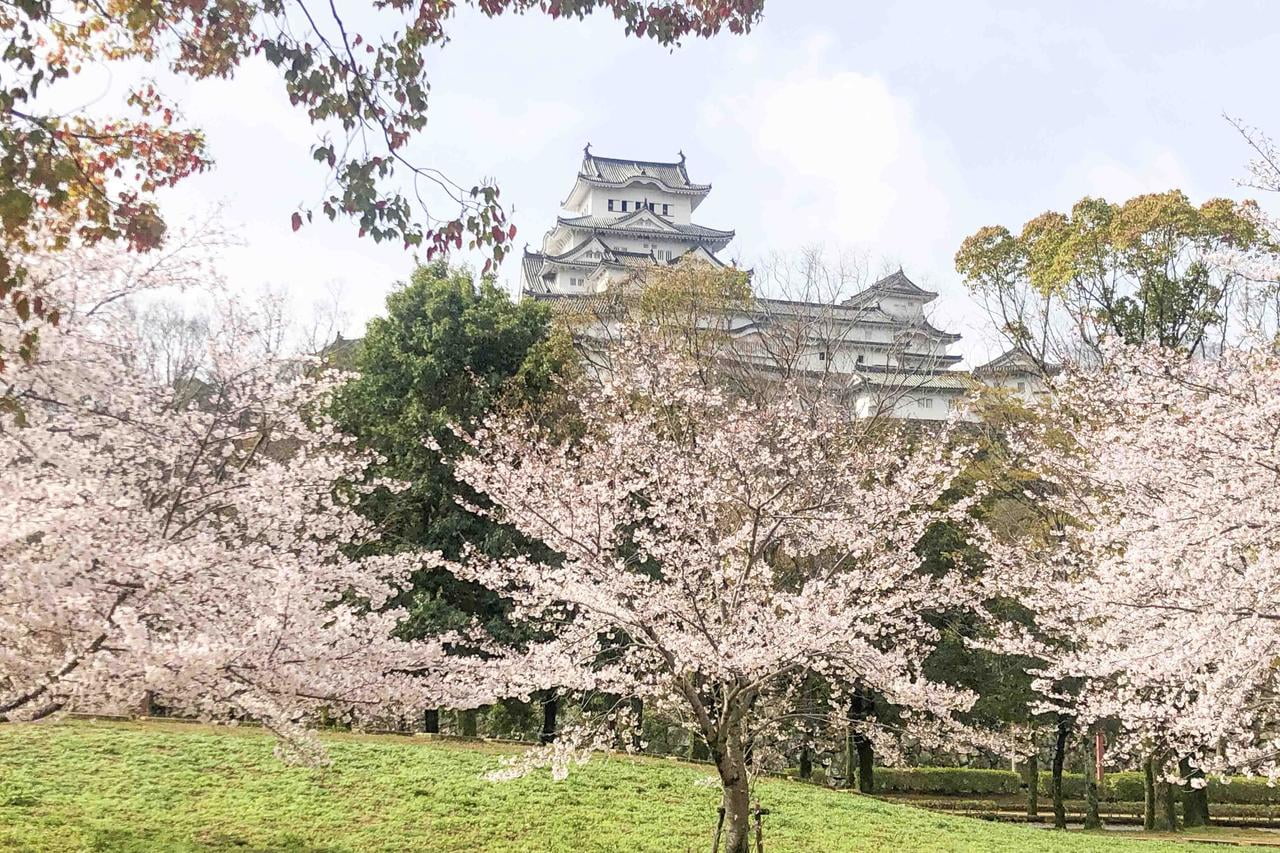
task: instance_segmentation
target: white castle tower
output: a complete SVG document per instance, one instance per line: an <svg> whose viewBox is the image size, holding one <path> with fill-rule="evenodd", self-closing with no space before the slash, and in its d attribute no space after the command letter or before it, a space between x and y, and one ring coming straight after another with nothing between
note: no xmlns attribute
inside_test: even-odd
<svg viewBox="0 0 1280 853"><path fill-rule="evenodd" d="M573 187L561 207L571 215L558 217L556 225L546 233L540 253L526 250L523 261L523 288L527 294L560 294L575 295L604 292L614 282L632 277L639 267L673 263L692 257L723 266L715 254L731 241L735 233L692 223L692 214L711 190L711 185L691 182L682 152L676 162L629 160L593 156L589 144L584 149L583 158Z"/></svg>
<svg viewBox="0 0 1280 853"><path fill-rule="evenodd" d="M942 420L980 383L1006 386L1020 394L1035 395L1044 384L1032 385L1024 365L1007 354L971 373L953 369L962 358L949 350L961 337L933 326L925 309L939 295L916 285L900 268L838 303L755 296L750 302L705 319L724 331L735 356L765 374L785 372L830 387L862 412L923 420ZM562 205L566 212L546 234L541 251L526 251L521 265L524 296L549 303L555 312L575 319L577 334L584 339L614 339L619 328L618 299L628 291L613 286L642 278L645 269L692 259L724 267L717 255L734 237L734 232L695 224L691 217L712 187L690 181L682 152L675 163L595 157L587 145L572 189Z"/></svg>

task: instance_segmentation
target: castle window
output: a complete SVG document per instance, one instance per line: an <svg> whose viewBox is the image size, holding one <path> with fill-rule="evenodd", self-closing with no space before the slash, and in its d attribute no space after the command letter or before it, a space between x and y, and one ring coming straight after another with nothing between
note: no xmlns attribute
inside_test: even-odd
<svg viewBox="0 0 1280 853"><path fill-rule="evenodd" d="M922 399L919 401L922 409L932 409L933 403L933 399L927 397Z"/></svg>
<svg viewBox="0 0 1280 853"><path fill-rule="evenodd" d="M1022 393L1026 391L1026 383L1023 381L1019 381L1017 384L1017 392Z"/></svg>
<svg viewBox="0 0 1280 853"><path fill-rule="evenodd" d="M621 208L622 212L628 212L628 201L624 200L621 203Z"/></svg>
<svg viewBox="0 0 1280 853"><path fill-rule="evenodd" d="M856 356L856 364L863 364L865 360L865 356L861 353Z"/></svg>
<svg viewBox="0 0 1280 853"><path fill-rule="evenodd" d="M663 211L662 209L663 216L668 216L670 211L670 204L662 204Z"/></svg>
<svg viewBox="0 0 1280 853"><path fill-rule="evenodd" d="M607 206L609 211L615 211L615 199L609 199Z"/></svg>

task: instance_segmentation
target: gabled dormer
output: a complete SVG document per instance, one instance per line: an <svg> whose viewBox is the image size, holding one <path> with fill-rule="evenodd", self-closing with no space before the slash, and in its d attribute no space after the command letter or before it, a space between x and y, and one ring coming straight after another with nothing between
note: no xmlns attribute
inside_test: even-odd
<svg viewBox="0 0 1280 853"><path fill-rule="evenodd" d="M683 233L669 219L665 219L652 209L646 207L631 213L623 215L611 223L611 228L637 230L677 234Z"/></svg>
<svg viewBox="0 0 1280 853"><path fill-rule="evenodd" d="M594 264L614 260L614 251L598 237L592 237L560 254L548 256L548 260L563 263Z"/></svg>
<svg viewBox="0 0 1280 853"><path fill-rule="evenodd" d="M850 307L876 307L889 316L912 322L922 321L924 317L923 306L935 299L938 294L921 288L909 279L900 267L899 270L878 280L864 290L845 300L842 305Z"/></svg>

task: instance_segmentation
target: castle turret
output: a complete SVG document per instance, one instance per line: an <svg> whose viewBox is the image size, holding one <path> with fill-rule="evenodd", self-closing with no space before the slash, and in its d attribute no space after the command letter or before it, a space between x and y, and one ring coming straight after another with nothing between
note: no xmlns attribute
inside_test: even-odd
<svg viewBox="0 0 1280 853"><path fill-rule="evenodd" d="M683 155L675 162L618 159L594 156L587 145L572 189L561 205L565 212L546 235L540 252L526 251L522 265L524 290L531 294L581 294L602 292L619 281L632 279L640 269L657 264L673 264L689 256L722 266L716 254L732 240L735 232L692 223L692 214L711 190L710 184L694 184L689 178Z"/></svg>

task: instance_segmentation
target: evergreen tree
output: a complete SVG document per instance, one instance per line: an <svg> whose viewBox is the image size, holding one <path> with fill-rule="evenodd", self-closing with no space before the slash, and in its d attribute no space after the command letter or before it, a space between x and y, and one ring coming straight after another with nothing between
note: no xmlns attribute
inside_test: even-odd
<svg viewBox="0 0 1280 853"><path fill-rule="evenodd" d="M386 458L370 473L408 482L406 491L379 493L363 510L383 529L383 549L434 549L456 558L467 542L489 555L505 554L518 544L513 532L479 517L460 505L456 496L483 506L484 500L453 478L452 458L465 450L452 431L455 424L469 429L499 400L532 407L555 392L556 377L575 363L569 335L554 330L548 308L530 301L514 302L488 278L475 283L468 272L437 262L417 268L407 283L388 296L386 316L371 319L364 339L347 356L359 374L343 387L334 406L338 422L368 448ZM402 627L405 637L419 637L465 626L476 618L499 642L518 642L519 634L506 617L506 604L490 591L436 568L418 572L400 604L411 614Z"/></svg>

